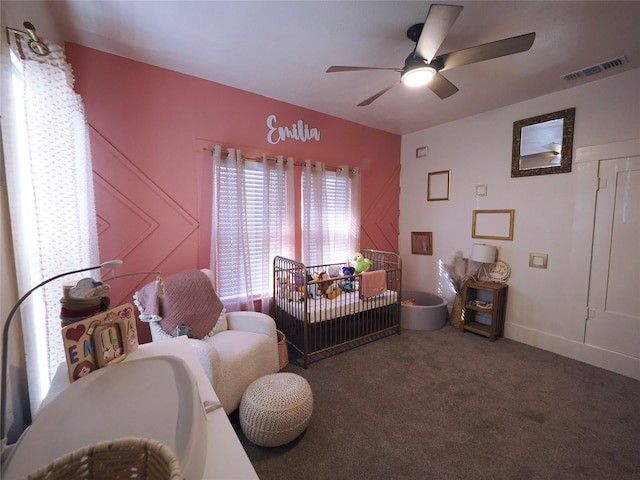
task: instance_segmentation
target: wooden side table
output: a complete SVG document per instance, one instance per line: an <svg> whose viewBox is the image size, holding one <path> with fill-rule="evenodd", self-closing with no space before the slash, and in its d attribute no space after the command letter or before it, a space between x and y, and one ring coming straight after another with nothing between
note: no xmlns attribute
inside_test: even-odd
<svg viewBox="0 0 640 480"><path fill-rule="evenodd" d="M496 337L503 336L506 308L508 285L502 283L475 281L477 280L470 280L465 283L463 291L463 330L473 332L488 337L491 342L495 341Z"/></svg>

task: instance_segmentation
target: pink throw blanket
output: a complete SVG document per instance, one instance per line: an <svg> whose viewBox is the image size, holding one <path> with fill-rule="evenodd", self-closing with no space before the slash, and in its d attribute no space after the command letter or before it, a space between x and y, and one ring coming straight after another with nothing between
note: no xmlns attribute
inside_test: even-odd
<svg viewBox="0 0 640 480"><path fill-rule="evenodd" d="M387 291L386 280L386 270L377 270L375 271L361 273L360 286L360 297L366 299L383 293Z"/></svg>
<svg viewBox="0 0 640 480"><path fill-rule="evenodd" d="M152 282L141 289L138 293L138 301L143 306L145 315L159 315L163 319L158 323L166 333L171 335L176 327L183 324L191 327L196 338L204 338L215 326L223 309L223 305L214 290L210 280L207 275L199 270L191 269L163 278L165 294L161 299L157 298L155 282Z"/></svg>

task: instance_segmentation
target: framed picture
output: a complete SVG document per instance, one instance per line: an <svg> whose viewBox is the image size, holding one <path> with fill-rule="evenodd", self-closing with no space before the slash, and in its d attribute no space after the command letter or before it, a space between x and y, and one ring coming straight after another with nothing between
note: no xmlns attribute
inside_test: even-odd
<svg viewBox="0 0 640 480"><path fill-rule="evenodd" d="M450 192L451 170L444 170L446 171L428 172L427 201L434 201L449 200L450 196Z"/></svg>
<svg viewBox="0 0 640 480"><path fill-rule="evenodd" d="M515 210L511 209L502 209L500 210L473 210L472 223L472 238L496 239L501 240L513 240Z"/></svg>
<svg viewBox="0 0 640 480"><path fill-rule="evenodd" d="M432 255L433 253L432 232L412 232L411 237L411 248L412 254Z"/></svg>

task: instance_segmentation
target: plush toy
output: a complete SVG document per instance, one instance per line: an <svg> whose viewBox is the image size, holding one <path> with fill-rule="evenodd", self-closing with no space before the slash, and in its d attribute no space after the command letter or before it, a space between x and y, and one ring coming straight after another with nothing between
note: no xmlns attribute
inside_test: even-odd
<svg viewBox="0 0 640 480"><path fill-rule="evenodd" d="M355 261L355 275L359 274L369 269L372 263L370 259L365 258L362 254L358 252L354 256L353 260Z"/></svg>
<svg viewBox="0 0 640 480"><path fill-rule="evenodd" d="M320 298L322 296L321 295L318 288L318 284L316 283L310 283L318 280L317 276L315 277L311 275L308 275L308 279L306 289L307 287L307 297L314 299Z"/></svg>
<svg viewBox="0 0 640 480"><path fill-rule="evenodd" d="M328 273L323 271L318 276L318 285L320 293L325 297L329 299L333 299L337 297L341 292L341 291L336 281L332 280Z"/></svg>
<svg viewBox="0 0 640 480"><path fill-rule="evenodd" d="M317 283L319 292L322 296L326 296L329 287L332 282L328 273L324 271L323 271L318 274L318 275L317 279L319 283L318 284Z"/></svg>
<svg viewBox="0 0 640 480"><path fill-rule="evenodd" d="M320 293L318 290L318 285L316 284L309 284L307 287L308 298L317 299L321 297Z"/></svg>
<svg viewBox="0 0 640 480"><path fill-rule="evenodd" d="M295 273L293 276L294 284L296 289L301 292L304 290L305 281L304 280L304 276L300 273Z"/></svg>
<svg viewBox="0 0 640 480"><path fill-rule="evenodd" d="M341 290L339 286L334 282L329 287L327 291L326 297L331 300L334 299L341 294Z"/></svg>
<svg viewBox="0 0 640 480"><path fill-rule="evenodd" d="M173 335L174 337L183 336L183 335L188 337L189 338L195 338L194 334L191 327L187 325L181 324L174 329Z"/></svg>
<svg viewBox="0 0 640 480"><path fill-rule="evenodd" d="M342 274L347 277L352 276L355 274L355 267L351 266L349 261L348 263L347 261L347 265L343 267L342 268Z"/></svg>
<svg viewBox="0 0 640 480"><path fill-rule="evenodd" d="M280 276L277 278L278 292L278 297L282 299L287 298L288 294L288 282L285 276Z"/></svg>
<svg viewBox="0 0 640 480"><path fill-rule="evenodd" d="M331 265L330 267L329 265L328 272L330 277L334 278L342 276L340 267L337 265Z"/></svg>
<svg viewBox="0 0 640 480"><path fill-rule="evenodd" d="M298 287L295 283L291 283L289 287L288 297L288 301L303 301L304 299L304 293L301 291L299 285Z"/></svg>
<svg viewBox="0 0 640 480"><path fill-rule="evenodd" d="M315 299L320 297L320 293L318 291L318 285L310 282L314 282L318 278L314 278L311 274L308 274L306 283L299 284L296 280L297 290L300 294L298 299L301 301L306 297ZM298 275L296 276L302 278Z"/></svg>
<svg viewBox="0 0 640 480"><path fill-rule="evenodd" d="M341 289L345 292L350 293L348 292L353 292L357 289L356 288L354 281L350 280L345 282L344 283L341 287Z"/></svg>

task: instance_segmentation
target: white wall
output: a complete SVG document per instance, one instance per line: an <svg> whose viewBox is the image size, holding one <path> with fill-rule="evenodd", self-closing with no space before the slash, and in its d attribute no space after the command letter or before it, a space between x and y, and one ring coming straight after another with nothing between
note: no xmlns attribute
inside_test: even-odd
<svg viewBox="0 0 640 480"><path fill-rule="evenodd" d="M587 298L587 288L591 241L584 227L592 220L595 183L592 196L582 194L585 182L595 181L596 171L593 167L585 168L575 162L571 173L517 178L510 178L513 121L573 107L576 108L574 152L579 148L640 138L640 68L528 101L403 136L400 208L400 252L404 260L403 288L439 292L448 298L450 291L439 290L439 262L449 263L458 250L469 256L473 243L486 243L498 246L498 257L511 265L505 333L507 337L607 368L635 376L629 369L640 370L637 363L618 368L620 359L606 352L584 352L591 347L583 345ZM474 239L470 236L473 209L515 209L514 241ZM452 170L450 201L426 201L427 174L439 170ZM412 231L433 231L433 256L411 255L410 236ZM539 269L529 267L529 252L548 253L548 269ZM476 184L488 184L488 196L475 197ZM416 147L428 146L427 158L415 158Z"/></svg>
<svg viewBox="0 0 640 480"><path fill-rule="evenodd" d="M0 2L1 14L4 42L6 39L6 33L3 28L8 27L24 31L23 22L28 21L34 25L39 36L59 45L63 45L64 37L57 24L51 15L46 1L4 0Z"/></svg>

